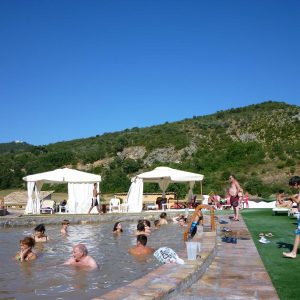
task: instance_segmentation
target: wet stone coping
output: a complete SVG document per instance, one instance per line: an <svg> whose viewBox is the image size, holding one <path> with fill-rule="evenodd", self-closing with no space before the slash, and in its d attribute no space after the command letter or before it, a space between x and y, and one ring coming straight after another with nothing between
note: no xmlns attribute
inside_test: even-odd
<svg viewBox="0 0 300 300"><path fill-rule="evenodd" d="M130 222L136 222L140 219L148 219L151 221L158 219L162 211L150 211L152 212L132 213L108 213L97 215L99 214L55 214L33 215L26 215L10 216L8 215L0 219L0 228L6 227L29 226L34 226L42 223L46 225L50 225L61 224L62 221L66 219L72 224L88 224L106 222L116 222L118 221L123 222L127 221ZM179 214L184 214L184 212L172 211L165 211L167 214L167 219L171 221L171 219ZM194 212L191 210L190 214Z"/></svg>
<svg viewBox="0 0 300 300"><path fill-rule="evenodd" d="M195 260L187 260L187 255L186 251L182 251L182 253L178 253L180 258L184 259L185 264L181 265L173 263L171 264L164 264L143 277L132 282L127 285L116 289L98 297L91 299L94 300L144 300L169 299L173 296L182 291L197 281L201 277L212 262L216 254L216 232L204 232L200 242L201 242L201 257L199 257Z"/></svg>

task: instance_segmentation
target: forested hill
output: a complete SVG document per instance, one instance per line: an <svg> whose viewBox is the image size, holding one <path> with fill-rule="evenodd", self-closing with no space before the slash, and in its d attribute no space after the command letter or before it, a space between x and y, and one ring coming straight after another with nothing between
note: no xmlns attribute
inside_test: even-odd
<svg viewBox="0 0 300 300"><path fill-rule="evenodd" d="M27 146L23 149L16 149L10 148L8 152L3 153L0 143L0 188L24 187L22 176L66 166L102 175L101 188L103 192L126 192L130 184L130 178L135 174L152 169L157 166L167 166L203 174L205 178L203 184L204 193L208 193L213 190L222 194L227 184L229 173L233 173L250 193L266 196L274 192L279 188L287 189L287 181L290 176L300 174L300 107L289 105L285 103L268 101L260 104L217 112L211 115L203 116L197 116L177 122L170 123L144 128L137 127L118 132L104 134L88 138L56 143L42 146ZM178 192L181 196L187 188L182 185L172 185L169 189ZM145 190L149 192L158 188L154 185L146 185ZM53 186L56 190L62 187ZM195 192L200 192L197 186Z"/></svg>
<svg viewBox="0 0 300 300"><path fill-rule="evenodd" d="M32 147L32 146L24 142L18 141L13 141L15 142L5 143L0 143L0 154L8 153L10 152L14 153L22 151L27 150Z"/></svg>

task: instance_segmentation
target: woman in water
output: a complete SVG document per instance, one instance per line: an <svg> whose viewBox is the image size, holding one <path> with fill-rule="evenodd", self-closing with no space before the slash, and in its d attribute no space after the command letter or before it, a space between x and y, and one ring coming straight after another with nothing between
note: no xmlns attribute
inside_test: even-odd
<svg viewBox="0 0 300 300"><path fill-rule="evenodd" d="M47 242L49 239L47 235L45 235L45 228L44 224L40 224L34 228L35 234L34 232L33 238L35 242Z"/></svg>
<svg viewBox="0 0 300 300"><path fill-rule="evenodd" d="M31 237L26 237L22 240L20 240L20 251L16 253L15 259L20 261L22 261L20 262L33 260L37 258L37 256L35 252L33 252L33 250L35 243L34 239Z"/></svg>
<svg viewBox="0 0 300 300"><path fill-rule="evenodd" d="M119 234L123 232L122 226L121 222L116 222L113 228L113 233L115 234Z"/></svg>

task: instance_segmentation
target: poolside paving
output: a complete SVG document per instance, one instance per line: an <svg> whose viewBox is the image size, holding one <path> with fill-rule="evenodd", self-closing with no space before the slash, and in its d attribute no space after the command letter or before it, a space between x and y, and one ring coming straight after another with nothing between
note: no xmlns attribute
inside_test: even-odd
<svg viewBox="0 0 300 300"><path fill-rule="evenodd" d="M218 218L228 222L228 224L218 224L218 235L216 247L216 255L213 261L204 274L200 279L189 287L177 294L171 297L172 300L193 299L205 300L238 299L242 300L257 299L279 299L277 293L265 268L253 241L245 224L241 216L239 222L230 220L227 216ZM221 240L224 235L237 237L237 243L228 243ZM231 233L223 233L222 230L225 227L231 229Z"/></svg>

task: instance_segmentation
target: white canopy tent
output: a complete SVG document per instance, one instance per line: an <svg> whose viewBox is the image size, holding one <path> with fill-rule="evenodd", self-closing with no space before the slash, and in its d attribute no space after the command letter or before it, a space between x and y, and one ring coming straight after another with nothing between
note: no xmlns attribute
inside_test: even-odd
<svg viewBox="0 0 300 300"><path fill-rule="evenodd" d="M87 213L90 206L91 202L93 187L94 183L97 183L98 189L99 191L99 184L101 180L101 176L67 168L62 168L51 171L27 176L22 179L27 181L28 199L27 205L25 211L26 214L40 214L40 198L39 194L44 183L68 183L68 207L70 213ZM35 196L33 199L33 193L34 192Z"/></svg>
<svg viewBox="0 0 300 300"><path fill-rule="evenodd" d="M128 202L128 212L142 212L143 192L143 182L149 182L158 183L162 191L162 196L165 197L165 193L167 188L170 183L180 183L189 182L189 190L188 197L193 194L192 190L196 181L202 182L204 176L200 174L193 173L174 169L167 167L158 167L154 169L154 170L140 174L133 178L132 179L132 183L128 192L127 200Z"/></svg>

